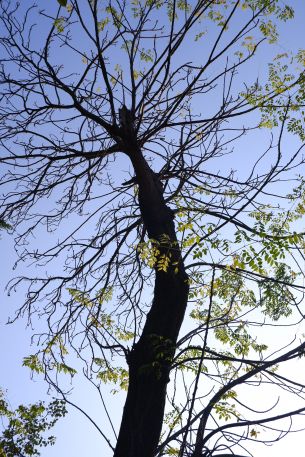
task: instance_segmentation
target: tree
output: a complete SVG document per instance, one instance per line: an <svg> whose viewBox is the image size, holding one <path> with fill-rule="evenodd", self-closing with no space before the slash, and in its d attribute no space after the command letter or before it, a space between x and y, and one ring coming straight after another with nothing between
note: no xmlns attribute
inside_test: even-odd
<svg viewBox="0 0 305 457"><path fill-rule="evenodd" d="M0 415L3 427L0 439L0 453L1 457L23 457L27 456L40 455L38 448L55 444L55 436L44 437L45 432L49 430L55 425L59 418L65 416L66 412L65 403L61 400L54 400L46 407L42 401L28 406L23 405L19 405L15 411L10 408L4 393L1 389L0 392Z"/></svg>
<svg viewBox="0 0 305 457"><path fill-rule="evenodd" d="M16 318L26 315L36 330L37 352L26 357L23 364L44 375L48 383L69 403L62 375L83 372L88 381L99 390L105 415L113 425L102 395L109 382L128 392L116 441L99 429L116 457L189 456L244 455L247 442L260 439L261 426L277 429L276 422L304 414L303 384L281 372L280 365L303 356L305 343L294 341L288 346L269 349L258 337L256 327L265 325L280 329L284 319L302 320L302 267L304 237L299 225L304 211L304 179L293 175L303 167L304 115L303 106L305 51L277 53L276 44L282 23L294 18L293 8L275 0L200 0L188 2L179 0L87 1L55 2L41 11L33 4L30 8L4 0L1 5L1 88L1 161L4 170L1 186L5 188L0 217L14 227L20 259L39 265L39 274L19 277L11 283L11 289L26 283L25 303L17 312ZM298 409L259 411L248 396L245 401L241 389L271 384L274 391L283 389L299 397ZM270 137L265 148L258 142L259 151L248 149L259 133L265 139L270 128ZM247 170L233 171L240 164L240 148L245 148ZM257 79L257 61L266 62L266 71ZM40 245L29 243L34 233L45 239Z"/></svg>

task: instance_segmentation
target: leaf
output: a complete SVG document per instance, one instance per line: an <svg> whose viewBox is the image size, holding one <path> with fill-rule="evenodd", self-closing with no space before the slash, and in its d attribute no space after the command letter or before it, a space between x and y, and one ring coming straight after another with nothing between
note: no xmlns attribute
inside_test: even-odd
<svg viewBox="0 0 305 457"><path fill-rule="evenodd" d="M256 439L258 436L259 431L258 433L255 429L251 429L250 434L251 437Z"/></svg>
<svg viewBox="0 0 305 457"><path fill-rule="evenodd" d="M8 230L12 228L9 224L4 221L5 220L0 219L0 229L3 229Z"/></svg>
<svg viewBox="0 0 305 457"><path fill-rule="evenodd" d="M64 31L65 18L64 17L61 17L57 18L54 22L54 26L57 30L58 33L63 33Z"/></svg>
<svg viewBox="0 0 305 457"><path fill-rule="evenodd" d="M119 384L120 390L124 390L127 391L128 387L129 378L128 377L128 371L123 368L119 367L115 368L110 367L105 370L101 370L97 375L97 379L100 379L104 384L111 383L115 384ZM113 389L112 393L117 393L117 391ZM95 363L96 361L98 359L95 359Z"/></svg>
<svg viewBox="0 0 305 457"><path fill-rule="evenodd" d="M60 6L66 7L67 5L67 0L57 0L57 2L58 2Z"/></svg>
<svg viewBox="0 0 305 457"><path fill-rule="evenodd" d="M171 447L167 448L167 454L173 456L178 456L179 454L179 448L176 448Z"/></svg>
<svg viewBox="0 0 305 457"><path fill-rule="evenodd" d="M40 455L39 448L55 444L55 436L46 436L46 432L50 430L55 425L59 418L64 417L67 412L64 401L55 399L47 406L41 401L34 404L26 405L21 404L14 410L10 408L9 404L0 388L0 414L2 421L0 441L0 457L7 457L22 456L27 457Z"/></svg>
<svg viewBox="0 0 305 457"><path fill-rule="evenodd" d="M97 21L98 31L100 32L104 30L106 26L110 21L109 17L106 17L106 18L98 22Z"/></svg>
<svg viewBox="0 0 305 457"><path fill-rule="evenodd" d="M44 371L43 365L39 359L37 354L33 354L23 358L23 361L22 365L27 367L31 369L33 373L34 372L39 373L43 373Z"/></svg>
<svg viewBox="0 0 305 457"><path fill-rule="evenodd" d="M58 363L56 366L58 372L63 372L65 374L71 374L69 375L74 376L77 372L78 371L69 366L64 363Z"/></svg>

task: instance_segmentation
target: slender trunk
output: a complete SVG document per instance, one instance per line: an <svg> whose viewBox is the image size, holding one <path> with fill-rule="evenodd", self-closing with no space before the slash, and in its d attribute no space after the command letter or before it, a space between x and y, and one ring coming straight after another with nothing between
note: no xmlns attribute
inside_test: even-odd
<svg viewBox="0 0 305 457"><path fill-rule="evenodd" d="M170 255L170 264L166 272L155 269L155 275L154 296L151 308L147 316L141 337L131 352L129 361L129 387L116 448L113 457L152 457L158 444L162 427L166 395L166 387L169 380L169 373L179 332L184 316L187 304L188 290L188 280L181 258L181 253L177 241L172 213L164 201L162 186L157 178L148 165L139 148L134 147L130 157L135 171L136 179L139 189L139 203L144 225L150 238L160 241L165 234L168 240L157 244L161 254Z"/></svg>

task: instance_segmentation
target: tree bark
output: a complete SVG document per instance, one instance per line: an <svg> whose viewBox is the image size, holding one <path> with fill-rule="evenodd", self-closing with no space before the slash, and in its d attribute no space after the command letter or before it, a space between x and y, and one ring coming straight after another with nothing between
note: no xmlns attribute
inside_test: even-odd
<svg viewBox="0 0 305 457"><path fill-rule="evenodd" d="M162 185L149 166L138 147L134 146L129 154L135 171L136 181L139 187L139 204L144 224L149 237L160 242L157 246L161 254L170 255L171 262L166 272L155 269L155 276L154 295L152 305L146 319L142 334L130 354L129 362L129 386L116 448L113 457L150 457L154 456L161 432L166 398L166 387L169 380L169 373L179 332L186 310L189 286L188 280L181 257L181 253L177 240L172 212L164 201ZM160 241L165 234L168 241L163 243Z"/></svg>

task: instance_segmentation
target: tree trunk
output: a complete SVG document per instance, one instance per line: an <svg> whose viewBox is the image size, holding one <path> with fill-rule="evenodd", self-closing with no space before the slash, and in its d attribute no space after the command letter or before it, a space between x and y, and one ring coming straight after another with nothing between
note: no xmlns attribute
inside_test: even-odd
<svg viewBox="0 0 305 457"><path fill-rule="evenodd" d="M139 203L144 225L150 238L161 242L157 246L161 254L170 255L170 264L166 272L155 269L155 281L153 302L145 323L141 337L131 352L129 360L129 387L116 448L113 457L152 457L158 444L162 427L166 395L166 387L169 380L169 373L179 332L184 316L187 304L189 286L176 236L173 214L164 201L162 185L148 165L139 148L134 147L133 152L128 154L132 161L139 190ZM165 234L169 241L161 241Z"/></svg>

